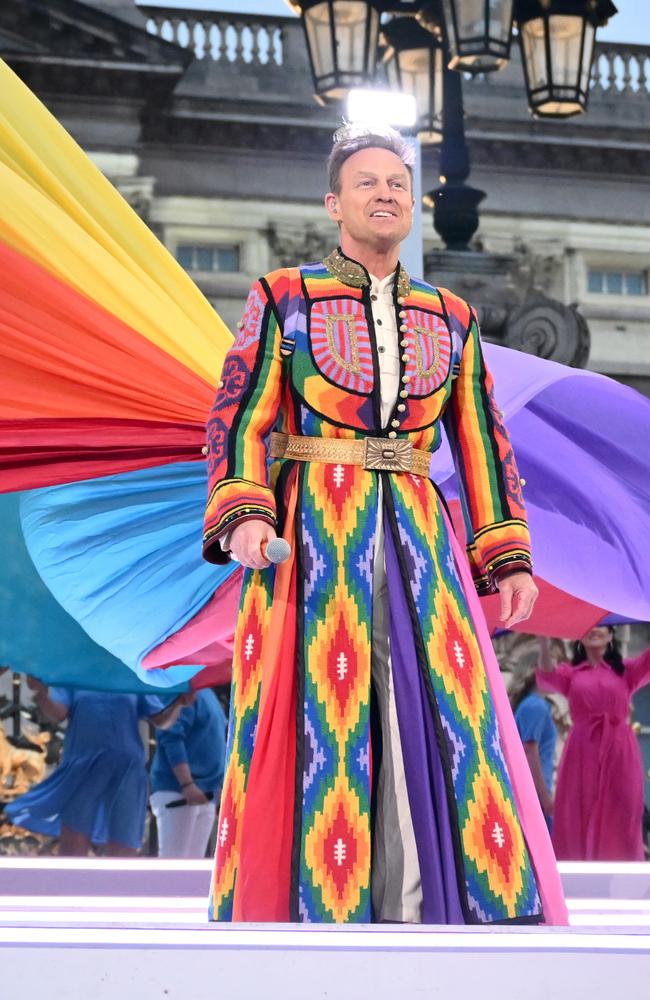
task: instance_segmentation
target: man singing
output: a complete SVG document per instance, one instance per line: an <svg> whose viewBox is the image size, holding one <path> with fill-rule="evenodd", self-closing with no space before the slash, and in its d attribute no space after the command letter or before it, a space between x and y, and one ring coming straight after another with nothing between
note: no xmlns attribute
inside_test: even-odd
<svg viewBox="0 0 650 1000"><path fill-rule="evenodd" d="M504 628L528 618L538 592L531 576L530 542L516 464L482 354L476 315L464 301L409 275L399 263L400 244L412 227L412 152L398 133L345 126L337 132L329 163L328 215L339 225L340 245L322 261L276 271L255 282L235 341L226 358L208 428L209 493L203 548L207 560L220 563L232 555L246 568L235 640L228 760L219 823L210 915L217 920L350 922L501 923L565 922L565 910L547 834L523 755L516 739L476 595L499 591ZM443 426L454 454L467 534L467 554L458 545L441 495L429 477L430 458L443 442ZM266 559L266 546L278 534L289 542L291 556L277 567Z"/></svg>

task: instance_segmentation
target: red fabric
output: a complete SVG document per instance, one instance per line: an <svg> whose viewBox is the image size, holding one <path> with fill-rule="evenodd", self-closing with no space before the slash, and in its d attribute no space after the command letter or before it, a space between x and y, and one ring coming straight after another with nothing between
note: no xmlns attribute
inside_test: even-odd
<svg viewBox="0 0 650 1000"><path fill-rule="evenodd" d="M57 417L141 419L204 425L211 405L214 388L172 356L96 304L8 246L0 244L0 420Z"/></svg>
<svg viewBox="0 0 650 1000"><path fill-rule="evenodd" d="M99 419L16 420L0 422L0 491L8 492L82 480L181 461L203 460L202 447L205 441L205 429L201 426L103 418Z"/></svg>
<svg viewBox="0 0 650 1000"><path fill-rule="evenodd" d="M512 631L539 635L556 636L560 635L569 639L579 639L592 627L607 615L608 611L580 600L536 576L535 581L540 591L531 618L513 627ZM491 595L480 600L491 634L504 626L499 616L499 595Z"/></svg>
<svg viewBox="0 0 650 1000"><path fill-rule="evenodd" d="M288 506L284 537L292 546L292 557L277 568L271 622L269 626L258 724L248 781L243 815L239 865L232 917L235 921L286 922L290 920L291 857L293 842L296 750L296 568L294 542L294 521L297 488L295 483Z"/></svg>

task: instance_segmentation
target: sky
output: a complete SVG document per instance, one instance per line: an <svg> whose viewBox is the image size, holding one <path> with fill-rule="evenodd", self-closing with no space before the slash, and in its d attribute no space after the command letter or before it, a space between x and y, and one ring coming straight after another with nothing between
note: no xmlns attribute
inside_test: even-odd
<svg viewBox="0 0 650 1000"><path fill-rule="evenodd" d="M605 28L599 29L598 38L604 40L650 44L650 0L614 0L619 12ZM285 0L151 0L158 6L185 7L189 9L241 13L265 13L269 15L289 15L291 12ZM138 0L141 6L146 6L145 0Z"/></svg>

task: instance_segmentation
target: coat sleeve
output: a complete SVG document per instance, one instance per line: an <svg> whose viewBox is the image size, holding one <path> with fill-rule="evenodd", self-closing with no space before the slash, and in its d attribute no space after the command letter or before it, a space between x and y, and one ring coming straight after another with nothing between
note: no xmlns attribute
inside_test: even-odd
<svg viewBox="0 0 650 1000"><path fill-rule="evenodd" d="M468 305L447 292L445 301L452 329L465 329L459 341L461 354L457 364L457 374L444 418L444 423L454 458L467 537L467 553L477 591L482 595L496 592L498 578L519 570L532 572L530 540L521 488L521 483L508 433L495 400L493 380L484 360L477 317Z"/></svg>
<svg viewBox="0 0 650 1000"><path fill-rule="evenodd" d="M634 692L647 685L650 684L650 646L641 655L635 658L625 660L625 677L631 692Z"/></svg>
<svg viewBox="0 0 650 1000"><path fill-rule="evenodd" d="M279 413L282 385L281 329L270 289L265 279L260 279L251 289L237 336L224 361L214 404L207 425L208 495L204 522L203 555L208 562L225 563L230 555L221 549L219 538L244 520L261 519L275 526L276 520L275 498L269 482L268 443Z"/></svg>

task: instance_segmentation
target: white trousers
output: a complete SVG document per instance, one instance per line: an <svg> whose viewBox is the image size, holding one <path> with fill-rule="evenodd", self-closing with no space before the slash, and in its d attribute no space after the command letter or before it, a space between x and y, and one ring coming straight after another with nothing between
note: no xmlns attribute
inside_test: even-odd
<svg viewBox="0 0 650 1000"><path fill-rule="evenodd" d="M204 858L216 817L216 803L212 801L201 805L185 805L173 808L167 808L167 803L183 798L180 792L159 791L153 793L150 798L151 807L156 820L158 836L158 856L166 858Z"/></svg>

